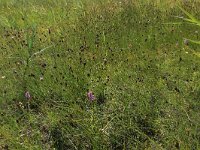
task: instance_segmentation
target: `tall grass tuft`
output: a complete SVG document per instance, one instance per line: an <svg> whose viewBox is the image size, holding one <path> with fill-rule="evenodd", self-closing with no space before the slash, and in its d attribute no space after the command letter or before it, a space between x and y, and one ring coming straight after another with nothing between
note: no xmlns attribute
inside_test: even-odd
<svg viewBox="0 0 200 150"><path fill-rule="evenodd" d="M179 7L181 10L182 11L186 14L188 18L181 18L184 20L193 25L196 25L200 27L200 21L197 19L191 14L181 7ZM197 44L200 44L200 41L194 41L196 40L187 39L190 41Z"/></svg>
<svg viewBox="0 0 200 150"><path fill-rule="evenodd" d="M193 15L181 7L179 5L179 7L183 13L188 17L186 18L181 17L183 20L190 24L195 25L200 27L200 20L196 19ZM188 42L191 42L196 44L200 44L200 41L193 40L191 39L187 39ZM197 52L193 51L193 52L196 56L200 57L200 52Z"/></svg>

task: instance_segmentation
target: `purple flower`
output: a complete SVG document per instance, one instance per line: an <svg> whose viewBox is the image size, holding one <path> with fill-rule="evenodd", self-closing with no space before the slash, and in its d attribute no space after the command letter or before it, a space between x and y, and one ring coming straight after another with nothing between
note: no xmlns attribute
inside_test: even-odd
<svg viewBox="0 0 200 150"><path fill-rule="evenodd" d="M91 101L95 100L95 96L94 95L90 90L87 94L88 99Z"/></svg>
<svg viewBox="0 0 200 150"><path fill-rule="evenodd" d="M26 99L30 100L31 98L31 96L29 92L27 91L26 90L25 95Z"/></svg>

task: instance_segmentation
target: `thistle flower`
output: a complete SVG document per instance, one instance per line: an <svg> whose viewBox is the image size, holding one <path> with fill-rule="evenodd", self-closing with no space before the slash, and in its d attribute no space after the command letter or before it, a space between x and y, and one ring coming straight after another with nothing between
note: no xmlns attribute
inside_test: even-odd
<svg viewBox="0 0 200 150"><path fill-rule="evenodd" d="M91 92L93 91L89 91L87 94L88 99L91 101L95 100L95 97L93 93Z"/></svg>
<svg viewBox="0 0 200 150"><path fill-rule="evenodd" d="M25 93L25 98L29 100L31 99L31 96L29 92L27 90Z"/></svg>

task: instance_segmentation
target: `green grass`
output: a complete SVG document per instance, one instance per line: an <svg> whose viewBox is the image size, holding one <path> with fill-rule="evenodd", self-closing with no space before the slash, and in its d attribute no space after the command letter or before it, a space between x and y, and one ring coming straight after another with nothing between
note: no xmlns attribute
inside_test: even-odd
<svg viewBox="0 0 200 150"><path fill-rule="evenodd" d="M200 3L196 1L183 2L179 1L175 3L170 0L160 1L145 1L139 0L135 1L127 0L123 1L113 0L95 0L91 1L83 0L58 0L54 1L48 0L1 0L0 5L0 137L0 149L39 150L56 149L60 150L73 149L142 149L179 149L183 150L192 149L200 149L200 67L200 59L194 52L199 52L199 46L190 41L187 45L183 42L185 37L199 42L200 28L186 23L179 17L188 17L178 6L198 18ZM92 102L88 100L87 93L90 89L97 98ZM30 94L32 99L26 99L25 94L27 90Z"/></svg>

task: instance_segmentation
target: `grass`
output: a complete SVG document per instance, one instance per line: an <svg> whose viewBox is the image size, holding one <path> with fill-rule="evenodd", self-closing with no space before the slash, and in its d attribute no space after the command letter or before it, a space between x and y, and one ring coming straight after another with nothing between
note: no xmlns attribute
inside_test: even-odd
<svg viewBox="0 0 200 150"><path fill-rule="evenodd" d="M199 27L188 24L176 16L187 17L184 12L180 10L178 6L198 18L200 2L190 1L186 2L165 0L166 1L145 1L139 0L135 1L127 0L123 1L113 0L90 1L82 0L71 1L65 0L52 1L48 0L1 0L0 5L0 113L0 149L39 150L56 149L60 150L71 149L188 149L200 149L200 109L199 99L200 95L200 59L193 52L199 52L199 46L191 42L184 44L184 38L188 38L199 42ZM87 99L87 91L92 91L96 98L93 102ZM27 91L31 94L31 99L24 97Z"/></svg>

